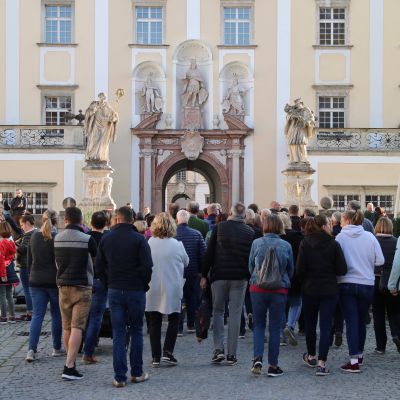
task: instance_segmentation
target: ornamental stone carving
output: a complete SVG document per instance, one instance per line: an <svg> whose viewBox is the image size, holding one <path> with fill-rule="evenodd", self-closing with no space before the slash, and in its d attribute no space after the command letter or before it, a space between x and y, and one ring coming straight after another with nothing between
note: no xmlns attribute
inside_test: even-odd
<svg viewBox="0 0 400 400"><path fill-rule="evenodd" d="M187 159L192 160L192 161L196 160L203 151L204 139L197 130L188 130L185 134L181 139L181 152L183 152Z"/></svg>

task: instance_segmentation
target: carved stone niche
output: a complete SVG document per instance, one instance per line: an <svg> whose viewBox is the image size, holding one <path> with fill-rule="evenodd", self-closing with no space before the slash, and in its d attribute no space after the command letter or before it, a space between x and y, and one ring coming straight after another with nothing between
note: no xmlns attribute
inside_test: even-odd
<svg viewBox="0 0 400 400"><path fill-rule="evenodd" d="M192 59L196 61L198 71L203 81L204 87L209 94L213 84L212 79L213 68L212 59L212 53L209 47L204 43L198 40L187 40L178 46L174 54L174 68L176 68L176 82L175 99L172 100L175 102L175 113L172 117L176 123L176 129L183 129L191 128L202 129L211 129L213 117L212 112L212 98L210 97L199 107L194 110L194 107L184 107L182 100L182 95L184 88L186 73L190 67Z"/></svg>
<svg viewBox="0 0 400 400"><path fill-rule="evenodd" d="M158 63L151 61L146 61L137 65L133 73L134 83L134 93L135 115L141 115L141 121L145 119L154 112L162 112L165 108L166 78L162 67ZM153 87L155 101L157 105L157 109L147 110L146 92L146 87Z"/></svg>
<svg viewBox="0 0 400 400"><path fill-rule="evenodd" d="M244 122L244 118L250 115L251 101L253 94L253 77L250 70L246 64L234 61L225 65L220 74L220 103L221 113L233 115Z"/></svg>

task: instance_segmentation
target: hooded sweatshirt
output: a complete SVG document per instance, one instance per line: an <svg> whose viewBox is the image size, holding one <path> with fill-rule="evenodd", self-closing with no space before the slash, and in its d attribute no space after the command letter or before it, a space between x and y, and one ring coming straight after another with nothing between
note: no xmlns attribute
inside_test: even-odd
<svg viewBox="0 0 400 400"><path fill-rule="evenodd" d="M372 233L366 232L361 225L345 225L335 239L341 244L348 268L347 274L338 278L338 283L352 283L373 286L375 282L374 267L384 264L384 257L378 241Z"/></svg>

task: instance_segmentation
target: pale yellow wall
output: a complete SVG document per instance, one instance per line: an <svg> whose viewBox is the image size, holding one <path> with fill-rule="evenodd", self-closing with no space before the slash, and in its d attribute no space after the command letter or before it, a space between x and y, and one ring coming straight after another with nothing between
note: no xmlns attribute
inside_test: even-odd
<svg viewBox="0 0 400 400"><path fill-rule="evenodd" d="M40 124L42 117L42 110L41 93L36 86L39 82L39 48L36 43L41 42L41 30L42 12L40 0L21 1L20 10L20 24L21 28L20 33L20 122L26 124Z"/></svg>
<svg viewBox="0 0 400 400"><path fill-rule="evenodd" d="M345 80L346 76L346 56L342 54L321 54L319 60L320 64L320 69L319 73L321 81L328 83L331 82L336 82Z"/></svg>
<svg viewBox="0 0 400 400"><path fill-rule="evenodd" d="M70 69L71 62L71 58L70 54L64 51L58 51L56 52L52 51L46 53L44 57L45 69L45 79L48 81L56 81L54 82L66 81L70 78L71 74L71 67Z"/></svg>
<svg viewBox="0 0 400 400"><path fill-rule="evenodd" d="M383 123L384 127L398 127L400 123L400 115L399 111L400 97L400 77L399 73L400 69L400 53L399 40L400 36L399 9L400 2L397 0L385 0L384 9L384 35L383 72Z"/></svg>
<svg viewBox="0 0 400 400"><path fill-rule="evenodd" d="M115 144L110 146L110 152L111 164L115 171L114 175L113 194L114 199L117 205L122 205L131 200L131 175L130 171L131 165L131 101L132 97L131 82L132 73L131 68L131 50L128 46L128 39L132 33L132 2L129 0L124 0L113 3L109 10L110 14L109 21L110 26L109 49L109 102L114 105L115 97L115 92L117 88L123 88L125 91L125 96L121 99L118 112L120 117L117 132L118 136ZM121 38L127 38L123 41Z"/></svg>
<svg viewBox="0 0 400 400"><path fill-rule="evenodd" d="M64 196L64 161L25 161L23 160L7 161L0 160L0 171L12 171L12 177L8 176L7 181L28 183L30 182L38 184L41 183L45 184L48 183L57 183L57 185L48 190L52 192L53 203L48 205L56 210L60 210ZM2 176L0 180L5 181L5 176Z"/></svg>
<svg viewBox="0 0 400 400"><path fill-rule="evenodd" d="M255 52L255 75L254 94L255 98L254 107L254 136L253 140L254 156L253 166L254 172L254 201L263 206L267 206L270 201L276 197L275 189L276 185L276 68L276 38L277 24L276 19L277 11L275 1L257 1L255 5L256 9L255 16L255 44L259 45ZM266 53L264 49L268 49Z"/></svg>
<svg viewBox="0 0 400 400"><path fill-rule="evenodd" d="M0 4L0 63L0 121L4 121L5 115L5 65L4 61L5 57L5 1L1 1Z"/></svg>
<svg viewBox="0 0 400 400"><path fill-rule="evenodd" d="M292 48L291 55L291 101L296 98L301 97L305 104L311 105L311 108L316 109L316 99L315 90L311 87L315 82L315 51L312 46L316 43L316 16L315 14L316 10L315 1L300 1L292 0L291 44Z"/></svg>
<svg viewBox="0 0 400 400"><path fill-rule="evenodd" d="M370 115L369 110L369 74L370 70L369 65L369 49L370 45L369 36L370 35L369 26L370 14L369 1L361 0L355 0L350 2L350 44L355 45L351 50L351 83L355 86L350 91L350 97L348 119L348 127L368 127Z"/></svg>
<svg viewBox="0 0 400 400"><path fill-rule="evenodd" d="M399 165L387 163L388 164L354 164L345 162L343 163L319 163L317 167L319 190L321 191L324 185L339 186L384 186L397 185L399 170Z"/></svg>
<svg viewBox="0 0 400 400"><path fill-rule="evenodd" d="M75 1L75 41L78 45L75 49L76 58L75 65L76 83L80 87L73 93L74 101L74 112L78 113L78 109L82 109L85 113L85 109L94 98L94 46L95 48L94 33L95 29L94 22L94 8L95 0L86 0L84 1Z"/></svg>

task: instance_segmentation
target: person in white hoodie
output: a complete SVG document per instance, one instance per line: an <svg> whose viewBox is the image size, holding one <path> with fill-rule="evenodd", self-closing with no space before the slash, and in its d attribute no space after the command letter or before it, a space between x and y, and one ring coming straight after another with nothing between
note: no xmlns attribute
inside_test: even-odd
<svg viewBox="0 0 400 400"><path fill-rule="evenodd" d="M346 323L346 333L349 350L350 361L341 367L344 372L360 373L360 367L363 363L363 354L366 336L366 317L373 298L375 279L374 270L375 266L384 265L384 257L379 243L373 234L364 230L362 225L364 217L361 211L347 210L342 215L341 223L342 229L336 238L342 248L348 268L348 271L346 275L338 277L338 281L340 289L340 302Z"/></svg>

